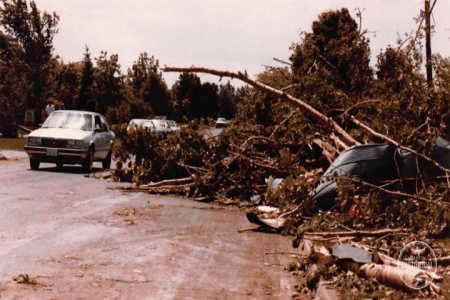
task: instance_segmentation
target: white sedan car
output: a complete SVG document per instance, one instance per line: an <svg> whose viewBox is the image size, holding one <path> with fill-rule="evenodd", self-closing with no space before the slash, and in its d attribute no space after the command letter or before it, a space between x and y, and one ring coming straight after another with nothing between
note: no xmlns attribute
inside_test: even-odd
<svg viewBox="0 0 450 300"><path fill-rule="evenodd" d="M155 132L164 136L171 132L171 131L170 127L166 120L162 120L154 119L152 120L147 121L143 124L143 128L148 130L152 132Z"/></svg>
<svg viewBox="0 0 450 300"><path fill-rule="evenodd" d="M94 161L101 161L104 169L110 168L112 152L113 147L115 143L115 134L110 130L104 117L98 113L81 111L67 111L59 110L53 112L44 123L41 128L34 131L29 134L25 148L30 160L30 165L31 169L35 170L39 168L40 162L46 162L55 163L59 168L66 164L81 164L86 172L92 171L92 165Z"/></svg>
<svg viewBox="0 0 450 300"><path fill-rule="evenodd" d="M216 122L216 128L223 127L227 127L227 120L224 118L218 118Z"/></svg>

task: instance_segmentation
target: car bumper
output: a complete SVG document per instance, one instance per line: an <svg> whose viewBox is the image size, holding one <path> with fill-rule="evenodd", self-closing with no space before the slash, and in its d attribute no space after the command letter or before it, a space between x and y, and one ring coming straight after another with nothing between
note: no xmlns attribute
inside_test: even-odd
<svg viewBox="0 0 450 300"><path fill-rule="evenodd" d="M25 146L25 150L31 160L32 159L37 160L41 162L61 163L72 164L78 164L84 162L87 156L88 150L86 149L75 149L57 148L53 148L34 146ZM57 151L56 156L52 156L48 155L48 149L52 149Z"/></svg>

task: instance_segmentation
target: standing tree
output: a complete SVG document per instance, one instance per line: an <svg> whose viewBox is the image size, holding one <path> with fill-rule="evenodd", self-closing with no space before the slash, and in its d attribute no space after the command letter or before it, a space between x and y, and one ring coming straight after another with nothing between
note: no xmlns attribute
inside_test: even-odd
<svg viewBox="0 0 450 300"><path fill-rule="evenodd" d="M127 82L130 86L135 92L136 96L139 96L139 92L146 81L150 73L158 73L159 61L153 57L148 57L148 53L144 52L140 54L140 55L137 61L135 61L131 69L128 69L127 76Z"/></svg>
<svg viewBox="0 0 450 300"><path fill-rule="evenodd" d="M233 85L232 87L229 81L226 85L221 85L220 89L219 98L219 112L220 116L224 117L227 119L231 119L233 118L235 114L237 109L236 104L236 98L234 92L235 91Z"/></svg>
<svg viewBox="0 0 450 300"><path fill-rule="evenodd" d="M21 66L14 71L19 72L21 68L26 69L26 79L30 87L26 94L28 107L36 108L37 112L37 123L41 121L41 113L50 88L48 82L50 69L48 65L52 57L54 35L59 31L56 28L60 17L54 13L50 14L46 12L42 13L38 10L35 1L30 1L30 10L25 0L1 0L3 6L0 10L0 23L4 29L9 38L7 41L18 45L15 65L20 62Z"/></svg>
<svg viewBox="0 0 450 300"><path fill-rule="evenodd" d="M17 126L23 119L23 114L25 110L29 91L29 85L27 80L25 67L21 62L21 55L23 52L21 47L12 41L12 38L3 34L0 30L0 55L1 59L0 66L0 131L3 137L13 137L17 136Z"/></svg>
<svg viewBox="0 0 450 300"><path fill-rule="evenodd" d="M59 62L55 59L53 59L53 63L52 65L53 69L51 73L52 77L51 84L54 88L51 96L55 99L62 103L66 109L75 109L78 101L81 77L82 73L79 69L75 68L74 64L63 65L63 61Z"/></svg>
<svg viewBox="0 0 450 300"><path fill-rule="evenodd" d="M193 102L195 102L197 93L201 86L200 78L197 75L188 73L181 73L177 82L173 85L172 90L175 100L181 109L183 116L188 119L192 119L197 117L196 112L192 110Z"/></svg>
<svg viewBox="0 0 450 300"><path fill-rule="evenodd" d="M93 64L90 55L89 49L86 45L83 61L83 66L79 92L78 98L76 106L78 110L86 110L92 102L92 94L91 92L94 80L93 76L94 70Z"/></svg>
<svg viewBox="0 0 450 300"><path fill-rule="evenodd" d="M364 37L365 32L361 30L346 8L336 11L328 11L319 15L319 19L312 24L312 33L303 32L301 42L293 47L294 52L291 57L292 65L293 81L296 85L296 94L310 100L310 104L327 115L335 109L344 110L355 104L358 100L363 98L365 90L370 84L373 76L373 72L369 65L370 55L369 40Z"/></svg>
<svg viewBox="0 0 450 300"><path fill-rule="evenodd" d="M97 68L94 74L94 83L95 89L92 90L95 103L95 111L105 115L109 107L113 107L119 104L124 98L122 88L123 87L120 66L118 62L118 55L111 55L108 60L107 52L101 51L100 57L96 59L97 63Z"/></svg>
<svg viewBox="0 0 450 300"><path fill-rule="evenodd" d="M161 116L171 116L173 108L172 108L170 91L168 90L167 86L162 77L161 74L152 71L148 75L145 82L142 87L140 91L144 102L150 104L154 114Z"/></svg>

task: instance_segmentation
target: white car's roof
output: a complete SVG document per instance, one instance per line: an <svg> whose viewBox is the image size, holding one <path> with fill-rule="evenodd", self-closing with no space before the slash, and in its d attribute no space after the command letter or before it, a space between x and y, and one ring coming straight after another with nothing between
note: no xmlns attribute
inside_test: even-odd
<svg viewBox="0 0 450 300"><path fill-rule="evenodd" d="M76 110L56 110L53 112L51 113L58 113L62 112L69 113L75 113L86 114L102 116L104 116L99 113L95 112L84 111Z"/></svg>
<svg viewBox="0 0 450 300"><path fill-rule="evenodd" d="M153 124L156 124L154 125L159 124L167 121L163 120L153 119L155 120L151 120L152 123L153 121Z"/></svg>
<svg viewBox="0 0 450 300"><path fill-rule="evenodd" d="M130 122L130 123L135 122L141 122L150 121L147 119L132 119Z"/></svg>

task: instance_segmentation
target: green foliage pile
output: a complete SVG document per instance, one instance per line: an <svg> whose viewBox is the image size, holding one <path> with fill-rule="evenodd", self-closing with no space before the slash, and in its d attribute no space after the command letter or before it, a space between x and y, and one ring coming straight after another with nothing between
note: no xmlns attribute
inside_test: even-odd
<svg viewBox="0 0 450 300"><path fill-rule="evenodd" d="M247 145L242 152L236 144L247 138L241 135L234 127L223 131L219 137L209 138L204 132L199 130L201 124L193 121L186 126L181 128L180 134L171 134L166 137L145 130L140 127L132 128L127 131L127 125L116 126L113 128L119 141L115 151L115 157L118 162L114 175L118 180L134 182L138 185L170 179L176 179L188 177L194 174L198 180L196 186L199 195L210 197L223 197L247 203L253 195L263 195L267 189L266 180L271 176L286 176L299 166L295 165L290 170L284 169L278 169L270 164L271 158L266 159L264 163L259 163L259 157L272 155L274 164L280 156L271 148L263 152ZM301 174L300 169L295 172ZM247 144L252 144L251 139Z"/></svg>
<svg viewBox="0 0 450 300"><path fill-rule="evenodd" d="M115 150L115 157L117 160L117 170L115 170L115 175L122 180L131 181L139 185L144 183L155 182L167 179L183 178L189 176L189 171L183 165L185 164L194 167L202 167L208 156L209 147L202 135L198 130L198 124L192 121L187 127L183 128L179 135L170 135L166 137L157 133L148 131L140 127L134 127L127 130L127 124L118 125L113 127L119 142Z"/></svg>

